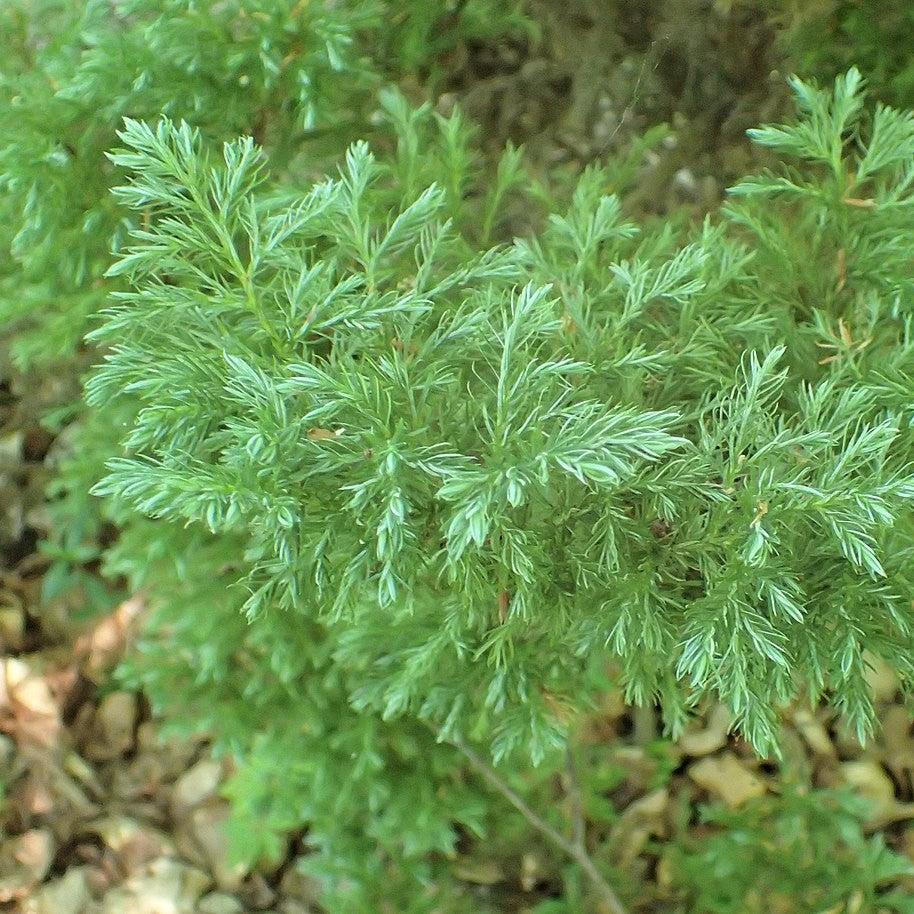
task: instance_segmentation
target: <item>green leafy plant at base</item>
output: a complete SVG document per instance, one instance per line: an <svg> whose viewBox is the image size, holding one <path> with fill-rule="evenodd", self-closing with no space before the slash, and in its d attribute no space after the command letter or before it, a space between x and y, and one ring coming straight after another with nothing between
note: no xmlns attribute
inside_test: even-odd
<svg viewBox="0 0 914 914"><path fill-rule="evenodd" d="M752 801L748 807L737 812L716 808L705 810L704 820L714 832L675 850L678 887L687 893L689 908L712 914L779 911L812 914L823 911L908 912L914 909L914 899L905 893L885 888L900 876L913 873L910 861L887 848L882 838L865 836L862 825L867 812L865 802L846 794L824 790L802 792L793 787L781 797Z"/></svg>
<svg viewBox="0 0 914 914"><path fill-rule="evenodd" d="M616 663L629 702L658 703L673 734L706 697L726 703L740 732L762 753L777 752L779 709L793 700L830 702L861 739L876 723L866 677L868 652L887 660L908 692L912 682L912 323L909 255L914 116L880 106L866 112L854 69L827 91L795 79L799 120L752 132L786 164L737 185L718 225L707 222L689 235L630 224L598 167L585 171L569 205L549 215L542 230L504 246L487 245L506 197L520 193L517 156L509 150L494 184L479 182L465 124L409 110L395 95L386 102L399 137L396 153L378 158L364 141L351 145L337 174L306 187L276 186L263 153L250 137L216 147L186 123L126 121L111 162L130 176L115 196L134 215L128 239L109 274L125 281L92 339L108 350L88 389L92 406L125 411L123 447L96 492L153 520L124 537L113 560L138 583L147 575L164 593L132 673L162 708L180 706L186 724L206 728L242 765L232 789L241 823L257 821L267 836L249 854L274 852L269 833L307 824L331 910L360 910L381 891L424 911L464 902L433 876L462 831L480 834L492 803L507 800L587 873L605 901L613 895L591 858L502 779L560 765L569 729L605 685L607 665ZM468 791L464 761L503 796Z"/></svg>
<svg viewBox="0 0 914 914"><path fill-rule="evenodd" d="M358 30L371 23L371 7L359 5L368 15L352 15L349 23L319 4L236 2L226 4L134 0L124 3L31 2L5 4L1 19L4 45L2 117L5 135L16 140L3 145L0 164L5 190L5 223L12 231L13 270L3 300L3 318L28 325L40 320L40 333L18 333L15 352L23 364L69 358L85 330L85 319L99 308L109 290L100 281L125 226L109 190L117 175L102 164L121 117L156 117L164 112L189 119L217 138L252 130L271 145L282 136L291 139L313 124L324 124L329 109L358 101L354 90L368 78L366 65L350 50ZM289 153L276 148L279 159Z"/></svg>
<svg viewBox="0 0 914 914"><path fill-rule="evenodd" d="M914 26L914 11L908 3L883 0L766 0L760 7L768 13L779 32L783 50L799 72L831 79L855 62L866 74L873 90L884 102L908 108L914 101L914 67L911 62L908 39Z"/></svg>

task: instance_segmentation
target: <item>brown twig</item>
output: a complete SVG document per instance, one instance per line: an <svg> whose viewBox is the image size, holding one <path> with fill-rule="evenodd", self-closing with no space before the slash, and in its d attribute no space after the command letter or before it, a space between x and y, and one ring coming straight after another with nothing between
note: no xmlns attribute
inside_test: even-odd
<svg viewBox="0 0 914 914"><path fill-rule="evenodd" d="M670 35L665 35L660 39L652 40L647 52L642 60L638 75L628 103L623 110L615 127L603 141L600 148L603 152L608 149L610 144L622 127L640 98L641 88L648 66L652 64L651 71L656 71L670 41ZM659 43L661 49L657 50Z"/></svg>
<svg viewBox="0 0 914 914"><path fill-rule="evenodd" d="M459 738L451 740L453 745L463 753L470 763L487 782L515 807L528 822L577 863L590 879L610 914L627 914L627 910L588 854L582 838L572 842L549 824L526 803L497 773L481 756Z"/></svg>

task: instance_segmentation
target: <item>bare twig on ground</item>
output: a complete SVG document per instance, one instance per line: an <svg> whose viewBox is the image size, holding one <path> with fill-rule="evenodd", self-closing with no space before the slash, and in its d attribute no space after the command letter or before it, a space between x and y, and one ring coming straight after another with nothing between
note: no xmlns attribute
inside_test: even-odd
<svg viewBox="0 0 914 914"><path fill-rule="evenodd" d="M610 914L627 914L627 910L617 895L588 854L583 841L583 812L580 822L575 825L576 836L575 841L570 841L547 822L526 803L477 752L460 739L456 738L451 741L454 746L461 751L470 763L484 779L519 811L529 823L578 864L590 879Z"/></svg>

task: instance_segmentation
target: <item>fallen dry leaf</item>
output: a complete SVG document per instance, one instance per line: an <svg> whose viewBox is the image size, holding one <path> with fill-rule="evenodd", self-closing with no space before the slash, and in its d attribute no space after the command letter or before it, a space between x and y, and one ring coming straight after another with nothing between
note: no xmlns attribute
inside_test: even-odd
<svg viewBox="0 0 914 914"><path fill-rule="evenodd" d="M666 831L665 815L669 806L670 798L669 791L665 788L660 788L634 801L625 809L620 820L614 827L611 834L611 840L620 866L630 867L652 837L662 837Z"/></svg>
<svg viewBox="0 0 914 914"><path fill-rule="evenodd" d="M0 591L0 648L6 651L21 651L25 643L25 613L20 601L8 594Z"/></svg>
<svg viewBox="0 0 914 914"><path fill-rule="evenodd" d="M144 597L137 595L123 602L110 614L102 619L91 632L77 639L74 649L75 656L82 662L85 674L94 681L115 665L122 655L136 626L137 619L145 608L146 604Z"/></svg>
<svg viewBox="0 0 914 914"><path fill-rule="evenodd" d="M55 745L61 732L61 722L59 708L45 678L33 672L25 662L17 658L5 658L0 661L0 730L9 734L21 745L38 745L49 748Z"/></svg>
<svg viewBox="0 0 914 914"><path fill-rule="evenodd" d="M706 757L691 765L688 770L689 777L697 784L722 801L731 809L738 808L751 799L761 796L768 790L765 782L751 771L732 752L726 752L719 756Z"/></svg>
<svg viewBox="0 0 914 914"><path fill-rule="evenodd" d="M843 782L854 789L869 803L870 812L866 822L867 827L871 829L881 828L893 823L914 818L914 803L901 803L896 796L894 783L880 764L875 761L865 760L844 762L840 767L840 777Z"/></svg>
<svg viewBox="0 0 914 914"><path fill-rule="evenodd" d="M885 764L900 784L908 784L914 786L914 738L911 715L905 707L897 705L887 709L882 722L882 741L885 748Z"/></svg>
<svg viewBox="0 0 914 914"><path fill-rule="evenodd" d="M836 751L825 727L817 716L807 708L796 708L793 713L793 723L806 745L815 753L823 757L830 758L836 757Z"/></svg>
<svg viewBox="0 0 914 914"><path fill-rule="evenodd" d="M312 441L321 441L334 440L340 437L344 434L344 429L340 428L333 430L319 427L315 427L308 430L307 437Z"/></svg>

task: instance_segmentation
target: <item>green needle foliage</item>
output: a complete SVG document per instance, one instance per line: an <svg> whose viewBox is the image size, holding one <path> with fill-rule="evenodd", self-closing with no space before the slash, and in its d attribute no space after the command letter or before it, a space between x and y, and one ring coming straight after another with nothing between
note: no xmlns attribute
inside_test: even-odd
<svg viewBox="0 0 914 914"><path fill-rule="evenodd" d="M879 107L865 128L855 70L827 93L796 81L801 121L753 134L799 164L739 183L725 223L679 245L665 234L645 237L622 218L618 199L600 194L600 171L586 172L566 214L552 214L543 233L508 247L476 251L445 188L469 186L464 155L453 155L455 122L443 122L433 161L442 171L439 183L403 192L404 153L419 140L414 122L402 122L401 153L391 166L376 160L364 142L351 146L338 177L319 182L294 202L272 199L264 158L250 138L227 144L217 159L186 124L127 122L113 162L134 175L116 194L141 220L112 273L132 280L93 337L112 350L89 386L90 403L101 406L129 392L139 403L124 446L98 491L126 499L146 515L200 523L216 534L243 536L246 611L253 624L275 612L321 625L341 667L358 674L351 700L362 710L425 719L443 734L485 733L497 760L519 749L537 761L562 742L561 706L580 703L591 664L618 660L631 701L660 701L674 730L689 707L708 694L728 703L740 729L762 753L775 749L778 707L798 694L833 701L862 737L873 725L865 678L867 649L887 659L907 682L911 675L911 423L909 275L904 245L914 118Z"/></svg>
<svg viewBox="0 0 914 914"><path fill-rule="evenodd" d="M164 115L189 122L217 142L247 132L270 149L274 175L279 176L306 145L311 153L335 151L351 137L367 131L374 92L383 80L438 68L437 57L462 40L488 37L526 26L513 1L475 0L459 4L403 3L392 0L208 0L8 0L0 11L0 125L5 139L0 144L3 240L13 256L0 277L0 322L18 331L13 350L21 364L57 364L72 357L86 329L86 319L101 307L109 290L102 278L127 229L124 214L108 191L121 177L104 159L123 117L146 119Z"/></svg>
<svg viewBox="0 0 914 914"><path fill-rule="evenodd" d="M460 112L445 119L379 86L412 75L434 88L446 52L460 42L529 27L516 2L395 0L9 0L0 11L0 238L0 321L20 367L70 378L99 351L83 344L86 328L105 357L87 386L90 406L65 405L72 446L54 488L59 526L45 592L50 599L72 583L70 569L98 559L101 515L117 523L118 542L103 555L108 572L151 594L152 616L122 677L144 690L178 729L205 732L239 763L232 785L234 846L247 859L280 857L288 832L307 827L310 872L322 883L327 910L363 914L384 903L401 912L481 912L495 904L452 876L450 858L478 838L515 848L530 841L529 824L469 769L459 747L473 746L560 837L569 830L551 789L578 716L618 681L631 703L659 705L671 734L706 700L724 700L739 731L762 753L777 753L780 709L794 700L831 703L862 740L876 725L867 682L868 656L880 655L912 690L914 419L911 235L914 115L865 105L855 69L826 91L795 79L799 120L752 132L783 164L737 185L719 218L689 230L629 222L608 168L586 169L567 203L530 191L522 150L511 148L488 169ZM897 859L861 835L857 811L814 793L714 819L725 829L705 848L683 847L677 877L692 908L726 912L770 891L756 864L812 910L858 896L825 857L835 831L846 871L865 870L865 902L904 909L879 887L900 871ZM818 850L794 885L775 865L809 835ZM583 793L612 821L602 773L583 767ZM565 911L582 905L579 881L569 879ZM720 876L708 892L696 884L707 871Z"/></svg>
<svg viewBox="0 0 914 914"><path fill-rule="evenodd" d="M54 407L53 426L69 425L70 456L59 468L54 487L56 528L45 550L55 563L44 588L48 598L93 580L79 569L97 557L102 517L85 492L98 477L122 420L110 410L90 415L74 400L77 375L95 357L82 343L92 318L122 281L104 275L126 240L130 217L110 191L124 177L104 153L117 142L116 132L124 117L153 120L163 114L192 123L211 142L221 142L245 132L270 151L273 183L321 172L320 163L356 137L369 134L379 85L421 71L432 84L443 54L459 43L526 27L513 0L472 0L458 4L376 0L102 0L10 0L0 5L0 240L0 337L20 370L32 372L25 389L36 391L34 411Z"/></svg>
<svg viewBox="0 0 914 914"><path fill-rule="evenodd" d="M385 80L417 72L434 82L441 54L460 40L523 26L514 3L486 0L451 4L273 0L12 0L0 10L0 183L4 261L0 270L0 316L21 366L69 373L95 354L81 343L87 326L105 358L92 377L69 461L58 483L63 519L48 597L67 586L62 569L96 559L97 514L84 492L110 458L99 493L121 532L105 566L151 594L154 611L125 675L182 729L206 732L240 764L231 786L236 850L249 859L279 856L287 832L305 826L328 911L370 912L380 896L397 911L480 912L489 904L450 877L447 861L470 836L520 834L524 822L468 772L459 745L491 759L513 790L543 799L546 827L567 831L547 787L577 718L616 678L632 703L659 705L671 734L708 698L728 704L738 730L762 753L777 753L780 709L792 700L832 703L861 739L876 723L867 683L868 655L882 656L912 690L914 419L911 235L914 115L864 106L860 76L852 69L829 92L795 79L799 120L753 132L784 164L738 184L720 218L688 231L629 222L606 169L586 169L570 199L541 216L517 148L487 171L460 113L445 119L391 91L376 93ZM770 821L794 848L799 820L820 836L844 821L844 852L873 872L871 899L889 870L843 806L820 814L805 799L737 817L715 845L682 857L682 877L717 866L734 894L693 894L700 909L730 911L757 886L745 846L769 847ZM847 896L843 883L809 896L824 905ZM807 881L826 885L834 872L813 866Z"/></svg>
<svg viewBox="0 0 914 914"><path fill-rule="evenodd" d="M782 155L783 168L738 183L718 225L706 223L688 237L627 222L600 169L586 170L568 207L549 215L540 231L504 247L485 245L505 198L518 193L519 158L509 150L494 182L480 182L461 118L435 119L388 94L385 104L398 133L397 153L378 159L363 141L351 146L337 174L300 189L276 186L265 156L250 137L216 148L186 123L126 121L111 162L130 176L115 198L135 214L128 239L109 274L127 281L92 338L108 352L88 386L90 404L126 415L123 450L96 491L157 521L138 523L119 545L112 567L160 583L163 599L133 673L160 705L179 704L187 725L209 728L244 762L233 789L241 818L279 831L305 823L318 849L314 867L352 911L408 860L454 848L454 825L481 832L488 806L457 777L451 741L472 740L497 762L553 764L576 711L586 708L615 666L630 702L659 704L672 733L706 697L727 703L739 731L762 753L777 752L779 710L794 699L831 703L862 740L876 724L867 682L868 653L883 657L912 688L914 438L910 234L914 115L863 105L860 76L853 69L828 92L795 79L798 122L754 130L753 139Z"/></svg>

